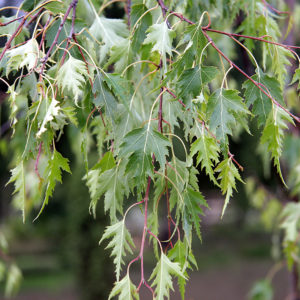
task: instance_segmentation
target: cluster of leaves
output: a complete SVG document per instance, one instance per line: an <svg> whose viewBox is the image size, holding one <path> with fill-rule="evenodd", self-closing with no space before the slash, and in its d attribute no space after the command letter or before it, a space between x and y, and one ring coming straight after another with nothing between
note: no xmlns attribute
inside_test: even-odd
<svg viewBox="0 0 300 300"><path fill-rule="evenodd" d="M148 287L155 299L164 300L173 288L172 276L177 276L181 294L184 299L187 270L196 265L192 250L193 230L201 240L200 221L207 203L199 189L197 165L225 196L223 216L238 181L243 182L240 172L242 168L230 151L229 139L245 129L250 134L249 124L254 118L261 133L261 146L268 151L281 178L280 158L282 153L285 131L300 119L291 113L283 98L283 91L290 57L299 59L292 47L279 44L278 40L281 35L277 21L278 15L263 1L206 1L131 1L124 7L128 14L122 19L108 19L104 14L107 1L37 1L25 0L22 5L23 17L2 18L2 34L8 36L0 58L0 66L3 76L14 79L12 84L2 79L8 86L10 113L15 155L10 183L14 183L15 204L22 212L24 221L29 210L41 199L38 217L52 196L56 183L62 181L62 171L71 173L69 162L57 149L57 143L66 128L77 127L71 138L75 152L80 148L86 170L85 180L91 195L90 211L95 215L96 206L104 200L104 210L109 213L111 224L107 227L101 240L110 239L108 245L116 267L116 283L109 298L118 296L120 300L138 298L141 285ZM141 207L144 218L144 228L139 255L128 264L127 273L123 274L126 253L133 253L134 244L126 225L126 213L136 204ZM165 253L158 238L159 230L158 207L167 202L170 242ZM143 260L146 236L151 237L158 261L149 280L144 279ZM252 74L246 74L231 59L233 43L245 50L256 71ZM293 208L286 207L282 227L288 231L287 239L295 238L299 217ZM137 287L131 282L129 271L130 265L139 259L141 264L141 281ZM238 87L228 79L231 68L235 68L246 81ZM244 16L237 35L228 34L233 29L234 21L242 11ZM100 158L90 167L89 150L95 147ZM260 66L253 54L262 48L262 61ZM295 191L299 192L300 177L297 172L294 179ZM228 42L221 47L219 41L227 36ZM293 83L299 80L299 68L295 73ZM184 132L181 138L176 134L178 127ZM27 180L30 170L35 180ZM179 140L181 146L176 146L173 140ZM173 244L171 238L175 236L178 240Z"/></svg>

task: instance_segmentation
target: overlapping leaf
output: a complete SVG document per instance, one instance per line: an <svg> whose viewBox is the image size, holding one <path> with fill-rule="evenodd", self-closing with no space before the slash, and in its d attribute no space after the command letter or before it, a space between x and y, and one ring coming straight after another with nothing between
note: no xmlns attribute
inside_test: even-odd
<svg viewBox="0 0 300 300"><path fill-rule="evenodd" d="M191 263L192 264L196 267L197 267L197 263L194 256L189 248L188 244L187 243L185 239L183 243L182 241L178 240L174 246L168 253L168 257L173 261L179 263L180 266L185 277L180 276L179 278L178 276L178 283L182 299L184 300L186 282L188 278L187 269L192 269Z"/></svg>
<svg viewBox="0 0 300 300"><path fill-rule="evenodd" d="M259 127L260 126L264 125L267 119L272 108L272 100L259 89L254 83L248 80L242 85L245 90L245 95L244 93L246 103L248 107L252 107L252 113L257 117ZM253 81L254 80L268 93L280 104L284 105L282 93L279 82L275 79L265 74L260 70L256 70L256 75L252 76Z"/></svg>
<svg viewBox="0 0 300 300"><path fill-rule="evenodd" d="M225 142L228 134L232 134L232 130L239 120L239 118L244 117L250 113L244 103L242 98L238 94L238 90L225 90L221 88L212 94L208 101L208 112L210 116L209 126L212 131L216 133L217 138L221 140L221 142Z"/></svg>
<svg viewBox="0 0 300 300"><path fill-rule="evenodd" d="M183 274L181 269L179 263L172 262L163 252L160 259L152 273L150 279L154 279L153 283L152 284L153 288L155 285L155 292L156 300L164 300L165 297L169 297L169 289L173 290L172 276L170 275L175 275L176 277L180 277L185 278L184 274Z"/></svg>
<svg viewBox="0 0 300 300"><path fill-rule="evenodd" d="M62 183L62 170L67 171L65 172L71 173L71 171L69 165L69 161L68 159L63 157L58 151L54 150L52 154L52 156L49 160L45 172L47 175L45 182L47 182L45 196L43 203L38 215L37 215L36 219L39 217L42 212L44 208L48 203L49 199L52 195L57 181L61 183Z"/></svg>
<svg viewBox="0 0 300 300"><path fill-rule="evenodd" d="M179 92L179 97L188 98L186 97L190 96L194 98L199 95L204 85L210 82L215 78L218 73L218 69L214 67L210 66L196 66L196 67L189 69L185 70L181 75L178 82L179 86L180 94Z"/></svg>
<svg viewBox="0 0 300 300"><path fill-rule="evenodd" d="M152 128L149 123L149 126L147 125L142 128L135 129L129 132L124 138L124 140L121 146L119 155L122 157L126 156L127 154L131 154L129 158L128 166L134 171L138 169L141 176L146 174L151 175L153 171L152 160L152 154L154 154L155 158L159 163L162 170L165 168L166 157L168 154L168 147L170 147L170 141L160 133Z"/></svg>
<svg viewBox="0 0 300 300"><path fill-rule="evenodd" d="M128 35L128 30L126 25L123 20L119 19L110 19L103 17L96 16L92 25L90 28L90 32L91 32L93 36L102 41L104 44L100 49L100 62L103 62L110 49L114 46L117 46L124 42L125 39Z"/></svg>
<svg viewBox="0 0 300 300"><path fill-rule="evenodd" d="M172 55L172 42L176 34L173 30L169 29L167 24L164 20L164 22L150 26L148 30L147 31L148 33L146 39L144 40L144 44L153 44L152 51L158 51L162 58L163 62L163 66L166 71L166 56L168 53L171 57Z"/></svg>

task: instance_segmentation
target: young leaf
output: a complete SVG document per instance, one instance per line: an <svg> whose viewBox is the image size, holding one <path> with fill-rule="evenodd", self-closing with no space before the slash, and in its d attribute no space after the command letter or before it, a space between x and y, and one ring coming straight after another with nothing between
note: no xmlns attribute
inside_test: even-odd
<svg viewBox="0 0 300 300"><path fill-rule="evenodd" d="M225 211L231 197L234 189L236 190L236 179L242 182L243 182L238 171L238 170L233 163L231 158L228 158L224 160L216 167L215 172L219 172L218 180L221 180L220 184L223 195L226 193L226 196L223 208L221 217L223 217Z"/></svg>
<svg viewBox="0 0 300 300"><path fill-rule="evenodd" d="M116 282L114 287L111 292L109 296L109 300L113 297L118 295L119 294L118 300L132 300L134 299L139 300L139 295L136 290L136 286L131 282L128 272L127 275L120 281Z"/></svg>
<svg viewBox="0 0 300 300"><path fill-rule="evenodd" d="M15 168L11 170L11 177L7 184L12 183L14 182L15 188L13 194L17 194L15 196L14 203L16 204L17 208L21 210L23 218L23 222L25 222L25 202L26 198L25 181L25 177L23 161L21 160Z"/></svg>
<svg viewBox="0 0 300 300"><path fill-rule="evenodd" d="M124 138L124 140L121 146L119 156L123 157L130 153L132 153L129 158L128 166L133 169L136 168L139 170L140 174L152 174L152 154L154 154L156 159L159 163L162 170L165 168L166 157L168 154L168 149L171 145L168 139L160 133L152 128L150 125L146 125L142 128L135 129L129 132Z"/></svg>
<svg viewBox="0 0 300 300"><path fill-rule="evenodd" d="M69 59L65 62L59 70L57 76L57 81L58 85L62 90L66 90L72 92L76 104L77 104L78 98L82 91L82 85L83 85L85 81L85 77L89 76L88 75L85 63L83 61L76 59L70 55L69 54Z"/></svg>
<svg viewBox="0 0 300 300"><path fill-rule="evenodd" d="M45 182L47 182L45 197L41 208L35 220L39 217L42 212L44 208L48 203L50 196L51 198L57 181L58 181L62 184L62 170L67 171L65 172L71 173L71 171L69 165L69 161L68 159L63 157L59 152L54 149L51 159L48 162L45 172L47 175Z"/></svg>
<svg viewBox="0 0 300 300"><path fill-rule="evenodd" d="M201 131L200 136L191 146L191 151L190 156L192 157L197 154L197 164L198 166L201 162L201 167L202 171L205 167L206 173L208 175L209 175L210 180L214 182L214 184L218 185L218 184L215 178L213 168L214 164L219 162L219 156L220 148L216 140L207 133L207 132L203 125Z"/></svg>
<svg viewBox="0 0 300 300"><path fill-rule="evenodd" d="M39 46L36 40L35 39L31 39L28 41L23 45L7 51L7 54L9 58L7 71L7 75L9 73L11 69L19 70L21 68L25 66L27 67L28 71L32 70L36 65L38 61L39 53Z"/></svg>
<svg viewBox="0 0 300 300"><path fill-rule="evenodd" d="M273 159L278 173L284 184L284 180L281 172L280 163L279 159L282 153L283 143L285 131L288 127L287 122L294 124L293 120L289 114L282 109L274 104L273 109L270 113L266 123L266 125L263 131L261 139L261 143L267 145Z"/></svg>
<svg viewBox="0 0 300 300"><path fill-rule="evenodd" d="M181 277L186 279L180 267L179 263L172 262L163 252L160 259L152 273L150 277L150 280L154 279L154 280L151 286L156 286L155 290L156 300L164 300L164 297L169 297L169 289L173 290L172 278L171 275L175 275L177 277Z"/></svg>
<svg viewBox="0 0 300 300"><path fill-rule="evenodd" d="M163 65L166 71L166 56L168 53L171 57L172 55L172 42L176 35L176 34L173 30L169 29L167 23L164 21L163 23L151 25L147 31L148 33L146 39L144 40L144 44L153 44L152 51L158 51L161 56L163 61Z"/></svg>
<svg viewBox="0 0 300 300"><path fill-rule="evenodd" d="M122 267L124 263L123 256L128 252L132 255L132 251L131 247L135 247L132 238L125 225L125 219L116 223L112 225L106 227L105 231L99 243L100 244L103 240L111 238L111 240L106 248L107 249L112 248L111 256L115 257L114 258L114 263L116 266L116 277L118 282L119 280L120 274Z"/></svg>
<svg viewBox="0 0 300 300"><path fill-rule="evenodd" d="M216 132L216 137L222 141L220 142L225 142L228 134L232 134L232 130L234 127L238 119L236 116L244 116L250 113L239 95L237 90L225 90L221 88L215 92L211 95L208 101L208 112L210 115L210 119L209 123L210 129Z"/></svg>

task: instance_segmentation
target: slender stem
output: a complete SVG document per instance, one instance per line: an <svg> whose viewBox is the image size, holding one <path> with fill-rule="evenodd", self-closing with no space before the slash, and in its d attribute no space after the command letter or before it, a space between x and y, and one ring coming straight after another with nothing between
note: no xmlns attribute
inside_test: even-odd
<svg viewBox="0 0 300 300"><path fill-rule="evenodd" d="M58 40L59 37L65 23L72 9L74 9L75 11L78 1L79 0L73 0L69 6L60 24L56 35L53 42L50 47L45 57L41 60L42 64L41 70L40 73L42 74L44 70L46 63L47 62L54 47L57 44Z"/></svg>
<svg viewBox="0 0 300 300"><path fill-rule="evenodd" d="M250 81L264 94L276 105L282 109L287 113L295 120L300 123L300 118L294 115L285 108L276 100L273 97L270 93L266 92L267 89L263 84L259 83L256 81L246 73L231 60L221 51L207 34L204 30L203 33L208 40L209 41L211 42L211 46L230 64L243 75Z"/></svg>
<svg viewBox="0 0 300 300"><path fill-rule="evenodd" d="M160 90L160 95L161 93L160 98L159 106L158 119L158 131L162 133L163 133L162 123L163 117L162 118L163 102L163 93L164 89L163 86Z"/></svg>
<svg viewBox="0 0 300 300"><path fill-rule="evenodd" d="M131 19L130 21L131 13L131 8L132 2L131 0L127 0L127 6L126 10L127 16L127 23L129 30L131 26Z"/></svg>
<svg viewBox="0 0 300 300"><path fill-rule="evenodd" d="M16 30L9 39L6 43L4 49L3 49L1 54L0 55L0 62L4 56L4 55L9 48L10 48L11 44L14 39L20 32L26 20L26 16L25 16L20 23Z"/></svg>
<svg viewBox="0 0 300 300"><path fill-rule="evenodd" d="M5 23L0 22L0 27L9 25L10 24L23 18L25 17L23 16L19 16L21 17L16 18Z"/></svg>
<svg viewBox="0 0 300 300"><path fill-rule="evenodd" d="M38 176L39 180L41 180L42 179L39 173L38 167L39 163L39 160L41 155L43 142L42 141L39 145L38 155L37 156L34 169L37 176Z"/></svg>

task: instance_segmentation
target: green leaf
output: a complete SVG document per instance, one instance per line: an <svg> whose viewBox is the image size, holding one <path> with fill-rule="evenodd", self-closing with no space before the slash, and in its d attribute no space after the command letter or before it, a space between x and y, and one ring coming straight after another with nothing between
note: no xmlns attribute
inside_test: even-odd
<svg viewBox="0 0 300 300"><path fill-rule="evenodd" d="M129 158L128 166L135 171L137 169L142 176L146 174L151 175L153 172L152 167L152 156L154 153L155 159L159 162L161 170L164 170L166 161L166 157L168 154L168 149L171 145L168 139L160 133L151 128L150 123L142 128L135 129L131 131L125 136L120 148L120 157L124 157L128 154L132 153Z"/></svg>
<svg viewBox="0 0 300 300"><path fill-rule="evenodd" d="M69 165L69 161L68 159L63 157L59 152L54 149L51 159L48 162L45 172L47 175L45 182L47 182L45 197L41 208L37 216L34 220L34 221L39 217L42 212L44 208L48 203L50 196L51 198L57 181L61 183L62 183L62 170L67 171L65 172L71 173L71 171Z"/></svg>
<svg viewBox="0 0 300 300"><path fill-rule="evenodd" d="M151 44L153 45L152 50L153 52L157 50L162 57L164 70L166 71L166 56L168 53L171 57L172 55L172 42L176 35L175 31L169 29L167 24L164 20L164 22L150 26L148 30L147 31L148 33L146 39L144 40L144 44Z"/></svg>
<svg viewBox="0 0 300 300"><path fill-rule="evenodd" d="M210 116L209 126L212 131L216 132L217 139L220 139L221 142L225 142L228 134L232 135L232 130L236 125L236 124L239 119L238 117L245 116L250 113L245 105L242 100L244 100L237 94L240 93L236 90L225 90L221 88L215 92L211 95L208 101L208 112Z"/></svg>
<svg viewBox="0 0 300 300"><path fill-rule="evenodd" d="M134 299L139 300L139 295L136 290L136 286L131 282L128 272L125 277L120 281L116 282L114 287L109 296L109 300L113 297L118 295L119 293L118 300L132 300Z"/></svg>
<svg viewBox="0 0 300 300"><path fill-rule="evenodd" d="M5 265L1 260L0 262L0 282L1 282L3 281L5 277L6 269Z"/></svg>
<svg viewBox="0 0 300 300"><path fill-rule="evenodd" d="M29 12L32 10L33 10L34 7L37 6L38 3L42 1L36 0L24 0L22 4L22 10Z"/></svg>
<svg viewBox="0 0 300 300"><path fill-rule="evenodd" d="M164 297L169 297L169 289L173 290L172 278L171 275L175 275L176 277L180 277L185 278L184 274L183 274L181 269L179 263L172 262L163 252L160 259L152 273L150 277L150 280L154 279L152 285L150 286L155 287L155 292L156 300L164 300Z"/></svg>
<svg viewBox="0 0 300 300"><path fill-rule="evenodd" d="M96 15L93 23L90 29L91 34L96 38L102 41L104 44L100 49L100 62L103 62L110 49L114 46L117 46L124 42L125 39L128 35L128 30L126 25L123 20L119 19L110 19Z"/></svg>
<svg viewBox="0 0 300 300"><path fill-rule="evenodd" d="M231 158L228 158L224 160L216 167L215 172L219 172L218 180L221 180L220 185L222 192L223 195L226 194L226 196L223 208L221 217L223 217L225 211L231 197L234 189L236 190L236 180L240 180L239 181L244 183L241 178L237 168L235 166Z"/></svg>
<svg viewBox="0 0 300 300"><path fill-rule="evenodd" d="M146 31L152 24L152 17L150 13L146 13L148 14L145 14L136 27L132 42L132 48L134 52L136 52L140 50L143 42L146 36ZM147 7L142 3L132 4L130 17L132 26L135 26L136 23L141 16L147 11Z"/></svg>
<svg viewBox="0 0 300 300"><path fill-rule="evenodd" d="M192 188L188 187L184 193L183 197L184 197L183 221L184 222L183 226L188 240L192 239L191 238L191 232L193 226L196 231L196 233L200 240L201 240L200 224L201 221L200 216L203 216L204 214L203 210L201 206L208 207L207 203L205 199L201 193L192 189Z"/></svg>
<svg viewBox="0 0 300 300"><path fill-rule="evenodd" d="M0 36L4 36L8 38L10 38L16 31L17 30L20 23L18 22L10 22L12 21L17 17L15 16L8 17L2 16L1 15L0 22L3 23L10 23L5 26L0 26ZM13 47L22 43L29 37L29 31L27 27L23 26L19 31L15 38L12 40L11 45Z"/></svg>
<svg viewBox="0 0 300 300"><path fill-rule="evenodd" d="M117 106L117 102L115 98L107 86L107 85L104 81L104 76L100 73L98 73L96 77L94 82L92 91L95 96L94 100L93 98L93 103L97 106L104 106L106 112L111 120L114 121L114 117L116 110Z"/></svg>
<svg viewBox="0 0 300 300"><path fill-rule="evenodd" d="M190 152L190 156L192 157L197 154L197 165L201 164L201 170L205 169L206 173L214 184L218 185L214 175L214 171L213 168L215 164L219 162L219 156L220 148L216 140L208 134L206 130L202 124L202 128L200 131L200 136L191 146Z"/></svg>
<svg viewBox="0 0 300 300"><path fill-rule="evenodd" d="M88 180L87 184L90 188L95 185L94 191L93 189L91 195L91 199L90 209L93 213L95 217L96 213L96 206L99 198L103 195L105 195L104 200L104 208L105 212L109 210L110 212L110 218L113 223L117 220L116 214L118 210L122 214L122 207L124 195L128 195L128 187L125 186L126 182L124 170L118 165L108 170L107 170L100 174L98 170L90 170L87 176Z"/></svg>
<svg viewBox="0 0 300 300"><path fill-rule="evenodd" d="M272 300L273 298L273 289L271 284L269 280L263 280L255 283L255 284L251 290L249 296L249 300Z"/></svg>
<svg viewBox="0 0 300 300"><path fill-rule="evenodd" d="M180 92L179 95L180 99L182 96L184 99L190 96L193 98L197 97L200 93L203 88L204 85L210 82L215 78L218 73L218 69L216 67L206 66L196 66L196 67L189 69L188 69L183 72L178 80L179 88Z"/></svg>
<svg viewBox="0 0 300 300"><path fill-rule="evenodd" d="M265 124L269 114L272 109L272 100L268 97L253 83L249 80L244 82L243 87L245 91L244 95L246 103L248 107L252 106L252 113L257 116L258 122L259 127ZM276 79L269 76L265 74L260 70L256 70L257 74L251 77L254 80L260 84L264 85L267 89L267 90L274 99L282 105L284 105L283 97L281 88L279 83Z"/></svg>
<svg viewBox="0 0 300 300"><path fill-rule="evenodd" d="M274 165L276 166L277 171L281 178L284 184L285 183L281 172L280 163L280 157L282 153L284 136L285 136L285 131L288 127L287 123L294 124L293 120L289 114L282 109L276 105L273 105L273 108L268 117L265 128L264 128L261 139L261 143L267 145L268 149L271 153L271 155L274 161Z"/></svg>
<svg viewBox="0 0 300 300"><path fill-rule="evenodd" d="M295 72L293 76L292 82L289 84L293 84L297 82L298 80L298 85L297 89L300 90L300 66L299 68L295 70Z"/></svg>
<svg viewBox="0 0 300 300"><path fill-rule="evenodd" d="M22 160L21 160L14 169L11 170L11 177L7 184L12 183L14 182L14 186L15 186L13 194L15 194L15 197L14 202L16 205L16 207L22 211L23 221L24 223L25 221L25 210L26 198L25 181L24 164Z"/></svg>
<svg viewBox="0 0 300 300"><path fill-rule="evenodd" d="M284 238L285 242L295 242L297 238L299 232L299 228L300 222L299 224L300 218L300 203L288 203L284 208L280 216L282 220L282 222L280 226L280 228L284 229L285 233Z"/></svg>
<svg viewBox="0 0 300 300"><path fill-rule="evenodd" d="M114 263L116 266L116 275L117 281L119 281L120 275L121 270L124 263L123 257L128 252L132 255L132 251L131 247L135 247L132 238L125 225L125 219L116 223L110 226L107 226L103 235L99 243L101 243L103 240L111 238L111 240L106 248L107 249L112 248L111 256L115 257L114 258Z"/></svg>
<svg viewBox="0 0 300 300"><path fill-rule="evenodd" d="M105 66L105 67L110 65L115 62L114 67L116 72L122 72L132 61L132 57L133 55L131 45L131 41L127 38L122 41L117 45L112 46L110 53L110 57L108 61Z"/></svg>
<svg viewBox="0 0 300 300"><path fill-rule="evenodd" d="M85 77L88 77L88 75L85 63L83 61L76 59L69 54L69 59L62 65L58 72L57 77L57 81L58 85L62 90L66 91L70 91L74 97L75 104L77 104L78 98L82 91L82 87L85 82Z"/></svg>
<svg viewBox="0 0 300 300"><path fill-rule="evenodd" d="M179 240L178 240L174 246L168 253L168 257L173 261L179 263L180 266L185 277L178 277L178 282L182 300L184 300L185 292L185 287L187 279L189 278L186 270L189 268L191 269L191 265L190 262L194 264L197 266L195 259L192 253L189 249L188 244Z"/></svg>

